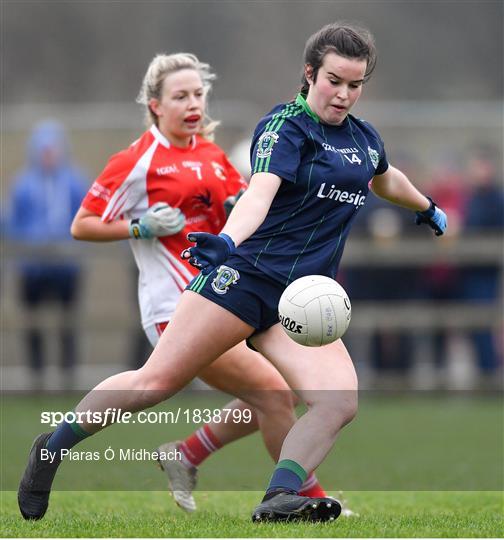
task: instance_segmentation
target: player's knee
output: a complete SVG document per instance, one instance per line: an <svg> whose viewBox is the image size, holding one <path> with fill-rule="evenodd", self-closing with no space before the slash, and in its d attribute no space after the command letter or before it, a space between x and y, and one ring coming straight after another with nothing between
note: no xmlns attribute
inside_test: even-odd
<svg viewBox="0 0 504 540"><path fill-rule="evenodd" d="M138 393L139 398L145 407L153 406L165 400L172 395L173 395L174 391L169 382L152 371L143 367L135 371L133 386L133 390Z"/></svg>
<svg viewBox="0 0 504 540"><path fill-rule="evenodd" d="M339 408L342 420L342 427L350 423L356 417L358 410L358 401L357 392L350 395L346 395L339 405Z"/></svg>
<svg viewBox="0 0 504 540"><path fill-rule="evenodd" d="M355 418L358 408L358 395L356 391L321 391L315 393L309 403L307 403L309 409L314 410L319 418L326 422L328 431L334 429L336 432L349 423Z"/></svg>
<svg viewBox="0 0 504 540"><path fill-rule="evenodd" d="M257 398L256 408L265 414L292 414L294 407L294 395L290 389L286 386L285 388L272 390L267 390L261 391Z"/></svg>
<svg viewBox="0 0 504 540"><path fill-rule="evenodd" d="M357 415L358 405L357 393L344 392L343 395L339 396L335 403L336 409L336 415L338 416L340 425L338 429L340 429L345 426L349 424L355 417Z"/></svg>

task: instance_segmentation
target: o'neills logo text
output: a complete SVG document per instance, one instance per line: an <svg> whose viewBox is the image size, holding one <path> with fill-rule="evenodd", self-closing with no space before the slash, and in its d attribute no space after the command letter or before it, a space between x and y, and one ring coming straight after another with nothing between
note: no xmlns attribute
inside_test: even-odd
<svg viewBox="0 0 504 540"><path fill-rule="evenodd" d="M362 191L360 190L356 193L338 190L335 185L331 185L330 188L326 188L326 183L322 183L316 196L323 199L327 198L335 201L347 203L352 204L357 207L364 205L366 199L366 195L361 195Z"/></svg>
<svg viewBox="0 0 504 540"><path fill-rule="evenodd" d="M350 148L337 148L327 143L322 143L322 147L327 151L343 154L356 154L360 151L358 149L354 147Z"/></svg>
<svg viewBox="0 0 504 540"><path fill-rule="evenodd" d="M168 175L172 174L179 173L179 171L176 164L166 166L157 168L156 171L157 175L160 176Z"/></svg>

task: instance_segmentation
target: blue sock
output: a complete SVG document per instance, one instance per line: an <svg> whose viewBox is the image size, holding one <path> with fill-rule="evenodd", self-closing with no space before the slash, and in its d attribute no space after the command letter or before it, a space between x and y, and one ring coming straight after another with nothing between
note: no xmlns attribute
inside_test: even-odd
<svg viewBox="0 0 504 540"><path fill-rule="evenodd" d="M268 494L275 491L286 490L298 493L303 483L306 479L307 473L299 464L292 460L282 460L278 463L270 481L269 485L266 492Z"/></svg>
<svg viewBox="0 0 504 540"><path fill-rule="evenodd" d="M84 439L91 435L83 430L76 422L70 423L63 421L56 429L46 443L46 448L52 452L57 452L56 456L60 456L62 449L70 449Z"/></svg>

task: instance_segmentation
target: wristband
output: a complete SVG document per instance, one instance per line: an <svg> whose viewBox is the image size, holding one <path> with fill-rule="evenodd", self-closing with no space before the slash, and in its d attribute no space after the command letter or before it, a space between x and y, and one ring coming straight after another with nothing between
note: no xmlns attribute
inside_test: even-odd
<svg viewBox="0 0 504 540"><path fill-rule="evenodd" d="M429 208L423 211L419 211L419 213L429 219L433 217L434 213L435 213L436 205L432 199L428 196L426 196L430 203Z"/></svg>
<svg viewBox="0 0 504 540"><path fill-rule="evenodd" d="M141 239L141 229L140 222L139 218L135 218L130 221L129 226L129 231L130 237L137 239Z"/></svg>
<svg viewBox="0 0 504 540"><path fill-rule="evenodd" d="M218 236L223 239L226 243L230 251L230 254L234 252L236 249L235 243L234 242L232 238L228 235L224 233L220 233Z"/></svg>

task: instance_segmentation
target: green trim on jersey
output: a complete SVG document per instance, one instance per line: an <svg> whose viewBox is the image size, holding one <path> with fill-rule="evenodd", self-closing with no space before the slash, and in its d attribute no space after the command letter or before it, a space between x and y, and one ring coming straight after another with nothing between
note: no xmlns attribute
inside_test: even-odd
<svg viewBox="0 0 504 540"><path fill-rule="evenodd" d="M278 234L282 233L288 222L299 213L303 211L303 206L306 200L309 195L313 168L313 161L310 170L308 180L307 189L305 195L298 208L292 212L288 218L284 222L279 230L272 235L266 244L258 253L256 257L254 262L254 266L257 266L259 259L263 253L267 250L270 244L275 238ZM314 155L313 159L315 159L318 154L312 131L309 131L310 138L312 142L314 150ZM289 279L300 255L297 258L291 270L289 275ZM310 236L310 240L313 237L313 231ZM290 284L288 279L286 285ZM318 226L320 224L317 224L315 230Z"/></svg>
<svg viewBox="0 0 504 540"><path fill-rule="evenodd" d="M287 103L281 111L273 115L271 119L265 127L264 130L259 139L266 133L271 133L275 134L279 132L284 123L287 118L291 118L299 115L306 111L300 104L296 103ZM269 165L273 146L277 140L272 136L268 148L263 149L270 154L266 157L256 159L252 174L263 172L269 172Z"/></svg>
<svg viewBox="0 0 504 540"><path fill-rule="evenodd" d="M306 112L315 122L320 123L320 119L316 113L312 111L307 102L305 97L300 93L299 93L296 98L295 103L303 108L304 112Z"/></svg>

